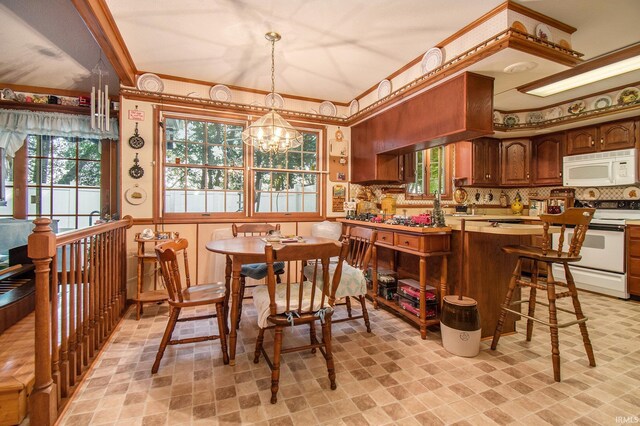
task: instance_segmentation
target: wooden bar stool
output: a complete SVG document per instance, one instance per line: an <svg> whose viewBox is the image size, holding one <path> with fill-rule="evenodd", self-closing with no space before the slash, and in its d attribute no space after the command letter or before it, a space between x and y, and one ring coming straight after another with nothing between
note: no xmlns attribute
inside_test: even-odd
<svg viewBox="0 0 640 426"><path fill-rule="evenodd" d="M506 246L502 249L505 253L518 255L517 264L513 273L491 345L492 350L496 349L507 313L512 313L527 318L527 327L526 340L530 342L532 333L534 321L550 327L553 369L555 381L560 381L560 362L558 329L579 324L590 366L596 366L593 350L589 337L586 325L587 318L583 314L578 297L577 290L568 263L581 260L580 252L587 230L595 209L587 208L570 208L560 215L551 215L545 214L540 216L544 230L542 247L520 246ZM534 317L536 304L536 293L538 289L547 291L548 303L538 303L549 307L549 318L547 322ZM516 286L526 286L531 288L529 299L511 303ZM549 233L550 224L562 225L558 240L558 246L555 250L551 247ZM552 263L559 263L563 265L567 283L556 282L552 273ZM533 272L530 280L522 280L521 269L523 259L529 259L533 261ZM565 297L572 297L574 311L556 307L556 300ZM557 311L561 311L575 314L576 320L558 324ZM563 252L566 226L574 226L568 248ZM540 261L546 271L546 280L538 275L538 269ZM528 302L528 314L522 314L518 305ZM566 287L567 291L556 293L556 286Z"/></svg>

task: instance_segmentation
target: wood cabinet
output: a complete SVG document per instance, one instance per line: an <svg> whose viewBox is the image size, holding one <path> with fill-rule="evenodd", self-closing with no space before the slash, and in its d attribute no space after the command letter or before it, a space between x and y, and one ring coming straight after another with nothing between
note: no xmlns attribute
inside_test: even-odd
<svg viewBox="0 0 640 426"><path fill-rule="evenodd" d="M480 138L470 141L459 142L455 144L455 179L461 181L460 186L495 186L499 184L499 158L500 140L492 138Z"/></svg>
<svg viewBox="0 0 640 426"><path fill-rule="evenodd" d="M527 139L515 139L500 142L500 160L501 168L500 177L501 175L500 183L504 186L528 186L530 183L531 147L531 140Z"/></svg>
<svg viewBox="0 0 640 426"><path fill-rule="evenodd" d="M533 186L554 185L562 185L563 151L564 141L565 137L563 133L555 133L534 138L532 142L531 182Z"/></svg>
<svg viewBox="0 0 640 426"><path fill-rule="evenodd" d="M627 276L627 283L629 294L636 296L640 296L640 226L636 225L628 225L626 231L626 250L627 256L626 260Z"/></svg>
<svg viewBox="0 0 640 426"><path fill-rule="evenodd" d="M637 125L633 119L610 122L597 126L586 127L567 131L566 154L572 155L631 148L635 147L638 138L637 133Z"/></svg>

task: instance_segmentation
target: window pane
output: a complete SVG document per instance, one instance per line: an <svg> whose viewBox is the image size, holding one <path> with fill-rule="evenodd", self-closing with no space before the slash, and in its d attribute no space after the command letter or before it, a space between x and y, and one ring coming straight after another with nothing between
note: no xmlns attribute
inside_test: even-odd
<svg viewBox="0 0 640 426"><path fill-rule="evenodd" d="M271 212L271 204L270 206L271 198L271 193L265 192L256 192L255 203L255 212Z"/></svg>
<svg viewBox="0 0 640 426"><path fill-rule="evenodd" d="M186 125L185 120L174 119L168 118L166 121L166 134L167 140L180 141L185 141L186 137Z"/></svg>
<svg viewBox="0 0 640 426"><path fill-rule="evenodd" d="M94 186L99 187L100 185L101 177L100 162L96 161L78 161L79 170L78 171L78 186Z"/></svg>
<svg viewBox="0 0 640 426"><path fill-rule="evenodd" d="M40 149L40 137L29 135L27 138L27 148L28 150L27 155L30 157L37 156L41 156ZM44 155L46 156L46 152Z"/></svg>
<svg viewBox="0 0 640 426"><path fill-rule="evenodd" d="M28 158L28 184L50 184L50 160L46 158L41 159L39 158Z"/></svg>
<svg viewBox="0 0 640 426"><path fill-rule="evenodd" d="M206 212L225 212L225 192L215 192L209 191L211 192L207 192L206 201L207 199L207 207Z"/></svg>
<svg viewBox="0 0 640 426"><path fill-rule="evenodd" d="M185 188L186 181L185 176L185 168L167 167L165 174L165 188L172 189Z"/></svg>
<svg viewBox="0 0 640 426"><path fill-rule="evenodd" d="M285 153L281 153L279 154L275 154L271 155L271 165L268 167L277 169L280 168L285 168L286 166L286 155Z"/></svg>
<svg viewBox="0 0 640 426"><path fill-rule="evenodd" d="M204 173L204 169L189 168L187 172L187 188L192 189L205 189ZM204 210L199 210L202 211Z"/></svg>
<svg viewBox="0 0 640 426"><path fill-rule="evenodd" d="M204 146L205 145L201 144L187 143L188 157L188 164L195 164L200 165L205 164L204 151Z"/></svg>
<svg viewBox="0 0 640 426"><path fill-rule="evenodd" d="M222 145L224 142L224 125L220 123L208 123L208 144L215 144Z"/></svg>
<svg viewBox="0 0 640 426"><path fill-rule="evenodd" d="M205 212L205 202L206 198L203 192L199 191L186 191L187 203L187 212Z"/></svg>
<svg viewBox="0 0 640 426"><path fill-rule="evenodd" d="M77 146L75 141L60 137L52 137L53 145L53 158L76 158L76 150Z"/></svg>
<svg viewBox="0 0 640 426"><path fill-rule="evenodd" d="M307 192L316 192L317 190L316 182L317 176L314 174L304 174L304 191Z"/></svg>
<svg viewBox="0 0 640 426"><path fill-rule="evenodd" d="M13 186L5 186L5 197L6 205L0 205L0 216L13 216Z"/></svg>
<svg viewBox="0 0 640 426"><path fill-rule="evenodd" d="M258 150L254 150L254 165L255 167L264 168L270 167L270 160L269 155Z"/></svg>
<svg viewBox="0 0 640 426"><path fill-rule="evenodd" d="M244 174L242 170L229 170L227 176L227 189L232 190L238 190L242 191L244 187Z"/></svg>
<svg viewBox="0 0 640 426"><path fill-rule="evenodd" d="M101 155L100 152L100 146L101 142L97 139L91 140L89 139L79 140L78 147L78 158L83 159L96 160L100 160Z"/></svg>
<svg viewBox="0 0 640 426"><path fill-rule="evenodd" d="M227 132L226 133L226 141L228 145L237 147L242 145L242 137L241 135L243 130L243 126L231 125L227 125L226 128Z"/></svg>
<svg viewBox="0 0 640 426"><path fill-rule="evenodd" d="M241 167L244 163L244 154L242 145L238 146L233 146L227 147L227 165L233 167Z"/></svg>
<svg viewBox="0 0 640 426"><path fill-rule="evenodd" d="M215 189L219 190L224 189L224 169L207 169L208 178L207 189Z"/></svg>
<svg viewBox="0 0 640 426"><path fill-rule="evenodd" d="M165 203L164 208L166 212L174 213L178 213L185 212L185 204L186 200L184 191L174 191L168 190L165 194Z"/></svg>
<svg viewBox="0 0 640 426"><path fill-rule="evenodd" d="M236 212L243 212L243 192L226 192L226 211L231 213Z"/></svg>
<svg viewBox="0 0 640 426"><path fill-rule="evenodd" d="M83 188L78 190L78 214L90 214L92 211L96 211L100 212L100 188ZM100 213L96 216L99 217Z"/></svg>
<svg viewBox="0 0 640 426"><path fill-rule="evenodd" d="M207 149L208 153L207 164L215 166L224 166L224 153L223 146L219 145L209 145Z"/></svg>
<svg viewBox="0 0 640 426"><path fill-rule="evenodd" d="M261 172L256 172L255 189L258 191L269 191L271 188L271 172L263 172L259 171Z"/></svg>
<svg viewBox="0 0 640 426"><path fill-rule="evenodd" d="M317 194L304 194L304 200L303 211L308 212L314 212L318 210L317 201Z"/></svg>
<svg viewBox="0 0 640 426"><path fill-rule="evenodd" d="M275 191L280 191L284 190L287 185L287 173L285 173L279 172L281 173L274 172L272 175L272 190Z"/></svg>
<svg viewBox="0 0 640 426"><path fill-rule="evenodd" d="M56 216L52 219L58 221L58 232L62 232L71 230L76 229L76 220L75 216ZM67 256L67 259L69 259L69 256Z"/></svg>
<svg viewBox="0 0 640 426"><path fill-rule="evenodd" d="M169 163L176 163L176 158L185 159L185 143L168 143L167 145L165 161Z"/></svg>
<svg viewBox="0 0 640 426"><path fill-rule="evenodd" d="M302 155L301 153L293 152L289 152L288 155L288 161L287 168L290 169L294 169L298 170L302 169Z"/></svg>
<svg viewBox="0 0 640 426"><path fill-rule="evenodd" d="M28 215L51 215L51 195L49 188L42 188L28 187Z"/></svg>
<svg viewBox="0 0 640 426"><path fill-rule="evenodd" d="M295 190L299 191L302 189L303 175L299 173L290 173L288 178L289 180L288 186L291 190Z"/></svg>
<svg viewBox="0 0 640 426"><path fill-rule="evenodd" d="M76 188L53 188L53 198L55 201L53 204L53 214L69 214L76 215Z"/></svg>
<svg viewBox="0 0 640 426"><path fill-rule="evenodd" d="M305 153L304 155L303 153L303 169L306 170L317 170L317 155L315 154L309 154Z"/></svg>
<svg viewBox="0 0 640 426"><path fill-rule="evenodd" d="M317 152L317 134L307 133L303 133L303 143L302 147L304 151L309 152Z"/></svg>
<svg viewBox="0 0 640 426"><path fill-rule="evenodd" d="M189 121L187 128L187 140L194 142L204 142L204 123L197 121Z"/></svg>
<svg viewBox="0 0 640 426"><path fill-rule="evenodd" d="M52 183L55 185L75 185L76 181L76 162L72 160L61 160L53 159L53 176Z"/></svg>

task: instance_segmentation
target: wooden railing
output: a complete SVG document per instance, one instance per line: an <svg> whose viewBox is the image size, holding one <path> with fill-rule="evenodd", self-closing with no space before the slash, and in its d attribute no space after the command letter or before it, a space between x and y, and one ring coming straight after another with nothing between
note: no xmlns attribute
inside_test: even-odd
<svg viewBox="0 0 640 426"><path fill-rule="evenodd" d="M35 382L30 401L30 423L36 425L53 425L57 418L59 410L73 392L79 380L89 367L100 349L123 315L126 301L126 231L132 224L131 217L103 224L55 236L50 227L51 219L39 218L34 221L36 226L28 240L28 254L35 265L36 282L35 337Z"/></svg>

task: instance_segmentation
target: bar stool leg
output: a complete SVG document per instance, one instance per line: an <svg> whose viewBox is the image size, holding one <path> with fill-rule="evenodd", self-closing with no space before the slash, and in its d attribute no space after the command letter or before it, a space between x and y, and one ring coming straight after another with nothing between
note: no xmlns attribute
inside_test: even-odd
<svg viewBox="0 0 640 426"><path fill-rule="evenodd" d="M533 269L531 279L532 284L535 284L530 289L529 301L528 306L528 316L534 317L536 304L536 298L537 290L535 286L538 282L538 261L534 259L533 264ZM526 341L531 341L534 321L530 319L527 319L526 337Z"/></svg>
<svg viewBox="0 0 640 426"><path fill-rule="evenodd" d="M512 299L514 290L515 290L517 281L520 277L521 271L522 258L519 257L517 261L516 265L511 278L509 284L508 290L503 304L503 308L509 307ZM496 328L493 339L491 345L491 349L495 350L497 346L507 314L506 310L502 309Z"/></svg>
<svg viewBox="0 0 640 426"><path fill-rule="evenodd" d="M547 274L547 291L549 306L549 318L552 354L552 362L553 366L554 380L558 382L561 381L560 368L559 337L556 303L555 282L551 269L551 265L547 264L546 266Z"/></svg>
<svg viewBox="0 0 640 426"><path fill-rule="evenodd" d="M567 286L571 294L573 304L575 313L578 320L585 318L581 308L576 287L571 273L568 264L564 263L565 274L567 282ZM587 327L585 322L579 323L579 324L579 325L587 355L589 360L589 365L594 368L596 365L593 349L588 333Z"/></svg>
<svg viewBox="0 0 640 426"><path fill-rule="evenodd" d="M349 318L353 317L352 316L352 311L350 297L348 296L345 297L345 302L348 315Z"/></svg>

